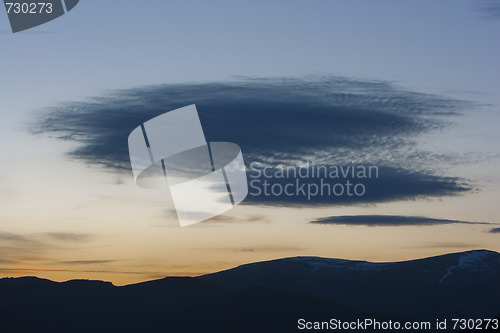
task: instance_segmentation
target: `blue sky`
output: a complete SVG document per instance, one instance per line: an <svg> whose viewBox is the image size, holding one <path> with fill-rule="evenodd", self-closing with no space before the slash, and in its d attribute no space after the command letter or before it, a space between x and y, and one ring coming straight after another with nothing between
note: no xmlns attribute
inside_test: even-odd
<svg viewBox="0 0 500 333"><path fill-rule="evenodd" d="M262 1L242 2L220 1L131 1L109 2L82 0L71 12L45 25L12 35L5 11L0 11L1 73L0 138L3 152L0 161L0 232L8 234L6 247L12 250L3 259L20 267L45 269L54 262L124 260L132 267L143 260L157 260L145 274L181 273L173 263L163 242L171 241L184 259L198 255L194 248L220 249L261 248L250 255L229 251L223 264L215 264L218 253L203 258L211 264L206 267L192 258L189 274L275 256L309 254L379 260L414 257L444 251L438 246L430 249L423 239L412 238L401 229L347 228L335 225L309 225L310 221L347 215L388 215L496 223L499 214L496 204L500 197L499 160L500 52L500 19L492 13L490 1ZM355 140L348 155L368 157L364 162L388 162L382 165L435 176L431 181L458 181L469 187L465 195L439 197L428 191L410 198L416 201L374 201L352 206L312 208L300 211L254 205L239 207L227 218L239 221L234 230L220 219L211 240L199 241L205 227L183 232L176 230L168 194L147 193L134 187L126 173L89 164L92 159L105 163L123 163L125 147L114 141L132 125L119 118L125 113L140 120L169 110L168 105L198 104L200 116L218 140L225 135L256 157L270 136L283 140L273 150L296 154L290 147L297 143L279 131L263 130L260 142L241 129L246 125L255 130L261 118L277 109L269 106L274 93L278 104L292 101L297 108L285 126L305 125L304 137L329 122L352 124L366 132L374 131L381 136L369 146L363 145L363 136L352 136L348 125L335 129L336 136L325 148L338 149L341 139ZM491 246L499 239L483 225L472 226L465 223L430 227L417 231L437 245L437 234L445 248L459 249ZM238 98L217 88L224 84L250 90L268 90L268 95L248 92L245 112L245 124L231 123L237 130L229 134L217 128L217 116L228 115L224 102ZM399 237L413 243L408 250L398 243L368 242L366 246L329 245L324 232L362 239L373 232L383 238ZM175 94L159 103L143 98L137 111L120 101L126 96L137 96L146 90L160 97L174 90ZM34 261L14 243L17 238L44 250L42 263ZM320 94L329 90L339 94L315 109L305 110L311 102L311 89ZM70 125L85 141L56 140L57 131ZM88 142L109 142L109 148L120 153L119 158L107 157ZM365 111L378 109L377 115L402 126L370 123ZM97 123L105 112L103 129L111 136L100 135L95 126L85 126L85 119ZM337 113L341 92L356 94L342 105L347 116ZM81 236L76 243L63 243L71 238L42 236L56 232ZM303 148L318 152L325 149L323 136ZM137 251L123 249L135 233L143 236L136 244ZM280 239L272 246L258 236L265 232ZM301 233L320 238L315 244L298 238ZM199 87L196 96L181 97L182 91ZM87 154L75 160L70 152L87 148ZM154 226L167 224L170 235L160 234ZM443 112L452 106L454 115L438 116L432 112ZM241 238L242 242L223 241L221 246L216 245L218 239ZM421 114L412 113L412 103L420 105ZM390 151L390 143L405 143ZM121 264L107 271L124 271ZM220 98L216 103L208 103L214 94ZM110 273L103 278L123 280ZM267 106L257 112L258 102ZM407 194L406 188L392 196ZM138 225L138 216L148 221ZM72 254L62 256L60 249ZM295 96L288 98L283 90Z"/></svg>

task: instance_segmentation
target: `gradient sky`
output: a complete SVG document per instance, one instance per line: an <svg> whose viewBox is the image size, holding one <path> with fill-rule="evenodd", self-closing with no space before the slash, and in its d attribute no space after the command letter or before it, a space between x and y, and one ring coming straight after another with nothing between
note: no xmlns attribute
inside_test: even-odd
<svg viewBox="0 0 500 333"><path fill-rule="evenodd" d="M0 276L34 275L59 280L78 278L105 279L119 285L172 275L198 275L249 262L289 256L308 255L377 261L402 260L478 248L500 251L500 233L490 231L499 227L500 171L500 113L500 19L491 1L255 1L249 2L207 1L122 1L118 3L84 0L68 14L37 28L12 34L5 11L0 11L1 72L0 81ZM255 197L216 219L180 229L168 191L151 191L136 187L130 172L116 167L126 166L127 130L156 115L195 102L208 139L235 142L241 146L247 162L263 158L270 166L280 162L293 163L298 157L314 159L324 164L371 163L386 168L367 200L352 202L288 202ZM117 154L111 155L95 143L101 143ZM57 139L65 134L73 135L65 140Z"/></svg>

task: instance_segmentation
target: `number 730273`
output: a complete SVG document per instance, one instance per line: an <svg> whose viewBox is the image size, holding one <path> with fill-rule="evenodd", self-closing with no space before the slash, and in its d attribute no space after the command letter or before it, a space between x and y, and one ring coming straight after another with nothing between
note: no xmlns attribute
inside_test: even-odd
<svg viewBox="0 0 500 333"><path fill-rule="evenodd" d="M13 13L14 14L40 14L44 13L47 14L51 14L53 10L53 6L52 3L39 2L37 3L27 3L13 2L11 3L5 3L6 5L7 13L9 14Z"/></svg>

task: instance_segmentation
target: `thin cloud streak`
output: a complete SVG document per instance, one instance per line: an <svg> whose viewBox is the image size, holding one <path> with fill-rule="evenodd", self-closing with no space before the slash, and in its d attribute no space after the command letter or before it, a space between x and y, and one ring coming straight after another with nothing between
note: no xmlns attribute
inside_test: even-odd
<svg viewBox="0 0 500 333"><path fill-rule="evenodd" d="M71 261L62 261L57 263L57 264L72 265L87 265L104 264L108 264L116 262L118 260L75 260Z"/></svg>
<svg viewBox="0 0 500 333"><path fill-rule="evenodd" d="M17 263L27 261L48 261L44 254L53 250L58 250L71 248L74 243L82 244L87 243L93 239L93 235L87 234L52 232L26 235L4 232L0 232L0 260L7 263L9 262Z"/></svg>
<svg viewBox="0 0 500 333"><path fill-rule="evenodd" d="M446 219L441 219L418 216L385 215L346 215L342 216L334 216L319 218L309 223L316 224L341 225L362 226L378 227L385 226L431 226L435 225L458 224L489 224L491 223L479 222L475 222Z"/></svg>
<svg viewBox="0 0 500 333"><path fill-rule="evenodd" d="M85 242L90 240L91 239L91 235L85 234L67 233L59 232L51 232L47 233L44 233L43 236L51 240L70 242Z"/></svg>

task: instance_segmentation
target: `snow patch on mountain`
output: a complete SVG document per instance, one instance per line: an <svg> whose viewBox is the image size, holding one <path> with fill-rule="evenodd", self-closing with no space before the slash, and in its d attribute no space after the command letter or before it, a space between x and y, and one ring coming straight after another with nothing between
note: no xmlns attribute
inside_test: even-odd
<svg viewBox="0 0 500 333"><path fill-rule="evenodd" d="M463 254L459 257L459 261L458 266L462 269L467 269L477 271L481 271L487 268L492 268L500 264L500 258L494 253L487 251L475 251L469 252Z"/></svg>
<svg viewBox="0 0 500 333"><path fill-rule="evenodd" d="M443 275L438 284L442 284L447 278L453 274L458 274L458 271L466 272L485 273L489 273L500 272L500 257L497 253L485 250L478 250L462 253L458 258L458 263L447 268L447 272Z"/></svg>
<svg viewBox="0 0 500 333"><path fill-rule="evenodd" d="M455 265L452 266L447 268L447 273L443 275L444 276L440 279L439 284L443 284L441 283L448 277L453 274L453 271L458 267Z"/></svg>

